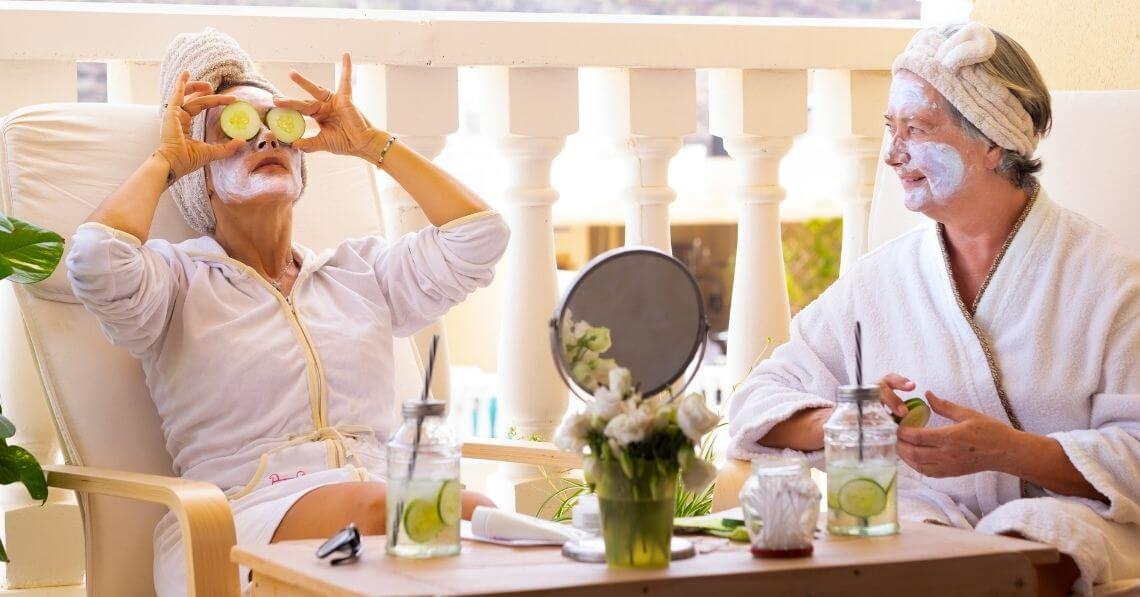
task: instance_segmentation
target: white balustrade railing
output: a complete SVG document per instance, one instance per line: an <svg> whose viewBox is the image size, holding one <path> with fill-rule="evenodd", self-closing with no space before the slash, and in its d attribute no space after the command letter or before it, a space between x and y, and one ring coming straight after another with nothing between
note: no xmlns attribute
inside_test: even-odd
<svg viewBox="0 0 1140 597"><path fill-rule="evenodd" d="M866 249L865 232L891 61L918 27L917 22L786 19L467 13L31 2L0 2L0 115L32 103L76 100L76 62L99 61L108 63L108 101L158 103L158 62L173 35L214 25L236 36L269 77L283 83L290 67L332 83L341 52L350 49L357 67L356 93L368 116L431 158L439 155L458 125L457 67L481 67L483 130L505 165L505 188L492 200L508 220L514 234L498 275L504 280L498 370L502 417L525 437L535 433L548 437L566 407L567 395L551 364L546 323L557 301L552 207L559 198L550 178L551 164L581 120L610 141L624 172L622 188L614 191L625 203L627 242L670 250L669 208L676 195L667 178L668 164L696 123L696 70L709 70L711 132L721 137L737 165L738 245L730 321L727 384L746 374L770 337L777 344L788 337L789 310L780 240L779 205L785 195L777 170L794 137L806 131L809 79L822 92L826 129L840 145L851 168L842 178L845 217L843 263L848 264ZM381 194L389 235L422 227L427 221L405 191L393 186Z"/></svg>

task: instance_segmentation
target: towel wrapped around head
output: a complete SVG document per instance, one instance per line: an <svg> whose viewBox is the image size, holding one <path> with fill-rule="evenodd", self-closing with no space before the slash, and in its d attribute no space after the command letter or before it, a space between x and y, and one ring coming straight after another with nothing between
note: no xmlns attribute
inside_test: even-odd
<svg viewBox="0 0 1140 597"><path fill-rule="evenodd" d="M168 47L160 68L160 93L162 98L168 98L173 92L176 80L182 71L189 71L191 81L205 81L211 85L215 93L239 85L256 87L277 95L282 95L275 85L255 71L252 60L233 38L212 28L207 28L199 33L183 33L175 37ZM199 169L176 180L169 191L190 228L203 235L213 235L217 223L207 193L204 169ZM205 141L206 112L202 111L191 120L190 135L193 139ZM301 166L302 188L307 183L307 171L303 155Z"/></svg>

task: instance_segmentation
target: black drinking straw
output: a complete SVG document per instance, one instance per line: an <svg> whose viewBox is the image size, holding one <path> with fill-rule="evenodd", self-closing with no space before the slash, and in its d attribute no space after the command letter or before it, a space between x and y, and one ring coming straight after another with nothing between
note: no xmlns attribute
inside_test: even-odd
<svg viewBox="0 0 1140 597"><path fill-rule="evenodd" d="M861 325L859 321L856 321L855 328L855 340L856 350L855 354L856 364L856 377L857 393L862 387L863 383L861 333ZM862 418L863 414L862 407L862 400L857 397L856 402L858 413L858 458L861 463L864 458L864 448L863 425Z"/></svg>
<svg viewBox="0 0 1140 597"><path fill-rule="evenodd" d="M432 380L438 345L439 335L435 334L432 338L432 342L430 347L428 364L425 371L425 378L421 396L421 402L427 402L430 386ZM405 489L413 475L421 438L423 415L417 416L416 433L414 439L412 452L405 481ZM404 508L403 494L397 505L393 527L392 536L390 540L392 546L396 545L398 541L399 530Z"/></svg>

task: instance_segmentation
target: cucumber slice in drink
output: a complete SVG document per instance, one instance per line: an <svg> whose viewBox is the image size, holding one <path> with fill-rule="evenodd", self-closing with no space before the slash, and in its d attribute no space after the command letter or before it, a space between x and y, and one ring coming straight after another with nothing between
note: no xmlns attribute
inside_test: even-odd
<svg viewBox="0 0 1140 597"><path fill-rule="evenodd" d="M252 105L244 101L235 101L224 108L220 117L220 125L223 133L232 139L247 141L255 137L260 129L261 121L257 111Z"/></svg>
<svg viewBox="0 0 1140 597"><path fill-rule="evenodd" d="M839 490L838 497L839 505L843 511L853 516L861 518L868 518L880 514L887 506L887 492L873 480L860 478L848 482Z"/></svg>
<svg viewBox="0 0 1140 597"><path fill-rule="evenodd" d="M302 137L306 130L306 122L301 113L295 110L280 108L273 108L268 112L266 120L270 129L279 141L286 144L291 144Z"/></svg>
<svg viewBox="0 0 1140 597"><path fill-rule="evenodd" d="M416 499L407 503L404 514L404 528L408 537L418 543L425 543L435 538L445 525L440 519L436 505L426 500Z"/></svg>
<svg viewBox="0 0 1140 597"><path fill-rule="evenodd" d="M931 412L929 405L920 398L910 398L904 403L908 409L907 415L902 417L894 416L895 421L899 426L918 427L925 427L930 418Z"/></svg>
<svg viewBox="0 0 1140 597"><path fill-rule="evenodd" d="M450 526L459 522L461 515L461 488L459 483L454 480L449 480L444 482L440 489L437 500L437 509L439 519L446 525Z"/></svg>

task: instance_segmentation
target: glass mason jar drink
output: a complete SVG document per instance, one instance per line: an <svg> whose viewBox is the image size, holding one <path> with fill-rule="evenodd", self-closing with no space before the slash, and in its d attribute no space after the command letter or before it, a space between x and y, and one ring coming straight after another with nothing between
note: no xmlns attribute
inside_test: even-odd
<svg viewBox="0 0 1140 597"><path fill-rule="evenodd" d="M444 421L445 403L434 400L425 401L416 400L404 402L403 409L404 422L387 444L388 475L387 482L387 552L399 557L425 558L455 555L460 552L461 487L459 481L461 449Z"/></svg>
<svg viewBox="0 0 1140 597"><path fill-rule="evenodd" d="M878 386L841 386L838 390L838 405L824 426L827 477L828 531L834 535L888 535L898 532L896 456L897 426L880 400Z"/></svg>

